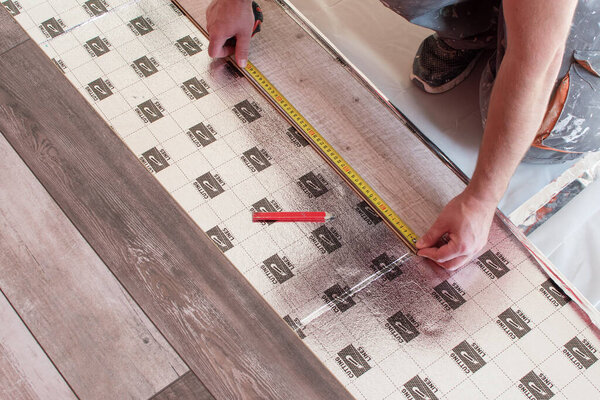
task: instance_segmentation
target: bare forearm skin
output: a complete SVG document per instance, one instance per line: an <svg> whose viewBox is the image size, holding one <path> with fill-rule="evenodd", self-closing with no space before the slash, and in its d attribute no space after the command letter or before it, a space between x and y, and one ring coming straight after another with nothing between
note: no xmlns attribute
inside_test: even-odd
<svg viewBox="0 0 600 400"><path fill-rule="evenodd" d="M466 192L480 201L496 206L503 195L516 168L535 137L543 118L561 64L565 43L576 4L576 0L554 0L550 1L536 0L505 0L504 4L508 35L507 51L499 69L492 93L486 126L475 171ZM555 9L544 12L549 7Z"/></svg>

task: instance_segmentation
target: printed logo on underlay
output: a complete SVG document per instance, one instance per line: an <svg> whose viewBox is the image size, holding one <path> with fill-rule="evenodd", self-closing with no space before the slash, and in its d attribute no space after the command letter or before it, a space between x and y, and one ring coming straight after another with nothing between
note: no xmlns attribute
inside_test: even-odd
<svg viewBox="0 0 600 400"><path fill-rule="evenodd" d="M356 348L351 344L339 351L335 361L350 378L359 377L368 371L371 367L368 362L371 358L362 347Z"/></svg>
<svg viewBox="0 0 600 400"><path fill-rule="evenodd" d="M188 136L197 147L204 147L216 141L216 132L212 126L208 124L200 123L193 126L186 132Z"/></svg>
<svg viewBox="0 0 600 400"><path fill-rule="evenodd" d="M551 280L553 279L549 279L542 283L540 288L540 292L553 304L557 307L560 306L564 306L572 300Z"/></svg>
<svg viewBox="0 0 600 400"><path fill-rule="evenodd" d="M108 5L105 1L101 0L89 0L84 3L83 7L86 12L92 17L101 15L107 12L107 9Z"/></svg>
<svg viewBox="0 0 600 400"><path fill-rule="evenodd" d="M319 174L315 175L315 172L310 172L300 177L297 183L306 194L311 198L316 198L326 193L328 190L326 186L328 186L328 182Z"/></svg>
<svg viewBox="0 0 600 400"><path fill-rule="evenodd" d="M438 400L438 397L434 394L439 391L438 389L428 378L422 379L417 375L404 384L404 388L402 389L402 393L407 399L412 400Z"/></svg>
<svg viewBox="0 0 600 400"><path fill-rule="evenodd" d="M483 357L486 354L476 345L471 345L465 341L464 341L454 347L450 356L465 373L474 373L483 367L486 363Z"/></svg>
<svg viewBox="0 0 600 400"><path fill-rule="evenodd" d="M172 2L169 2L169 5L173 11L177 16L182 16L184 15L182 11L181 11L177 5Z"/></svg>
<svg viewBox="0 0 600 400"><path fill-rule="evenodd" d="M111 44L106 38L95 37L87 41L84 45L84 47L92 57L99 57L109 52Z"/></svg>
<svg viewBox="0 0 600 400"><path fill-rule="evenodd" d="M252 102L245 100L234 106L233 111L243 123L250 123L260 118L261 116L260 112L263 110L259 106L256 102Z"/></svg>
<svg viewBox="0 0 600 400"><path fill-rule="evenodd" d="M372 268L376 271L387 271L384 276L388 281L392 280L403 274L398 265L390 266L396 261L385 252L372 260Z"/></svg>
<svg viewBox="0 0 600 400"><path fill-rule="evenodd" d="M158 120L164 116L163 113L165 111L161 104L157 101L147 100L137 106L136 111L142 120L146 123L152 123Z"/></svg>
<svg viewBox="0 0 600 400"><path fill-rule="evenodd" d="M293 318L289 315L287 315L283 317L283 319L294 331L298 335L300 339L304 339L306 336L301 328L300 329L301 324L300 320L297 318Z"/></svg>
<svg viewBox="0 0 600 400"><path fill-rule="evenodd" d="M263 261L263 264L261 265L261 269L274 284L280 283L280 284L288 280L294 276L292 272L293 266L287 257L284 256L280 257L277 253Z"/></svg>
<svg viewBox="0 0 600 400"><path fill-rule="evenodd" d="M133 19L127 24L136 36L143 36L153 31L154 23L150 18L142 16Z"/></svg>
<svg viewBox="0 0 600 400"><path fill-rule="evenodd" d="M154 147L141 154L140 160L146 167L150 172L156 173L161 171L169 166L168 160L170 160L170 158L164 149L159 149L156 147Z"/></svg>
<svg viewBox="0 0 600 400"><path fill-rule="evenodd" d="M175 46L179 49L178 50L187 56L191 56L198 53L202 51L202 46L200 41L196 37L192 38L192 37L188 35L176 40Z"/></svg>
<svg viewBox="0 0 600 400"><path fill-rule="evenodd" d="M15 16L19 14L22 7L18 1L14 0L6 0L8 1L3 1L1 4L7 9L12 16Z"/></svg>
<svg viewBox="0 0 600 400"><path fill-rule="evenodd" d="M223 187L225 184L224 182L218 174L212 174L208 172L203 175L197 178L194 184L196 188L202 195L206 199L210 198L210 199L214 198L225 191Z"/></svg>
<svg viewBox="0 0 600 400"><path fill-rule="evenodd" d="M252 205L252 212L278 212L282 211L281 206L274 200L269 201L267 198L263 198ZM270 225L276 221L267 221L261 223L265 224Z"/></svg>
<svg viewBox="0 0 600 400"><path fill-rule="evenodd" d="M230 232L225 228L222 229L216 226L205 233L209 236L222 252L225 252L234 247L232 243L234 239Z"/></svg>
<svg viewBox="0 0 600 400"><path fill-rule="evenodd" d="M243 76L242 72L230 61L228 59L226 63L225 62L224 68L227 74L233 79L236 79L244 77Z"/></svg>
<svg viewBox="0 0 600 400"><path fill-rule="evenodd" d="M463 297L465 293L458 284L454 283L451 285L448 281L444 281L438 285L434 289L433 295L442 305L447 310L455 310L467 301Z"/></svg>
<svg viewBox="0 0 600 400"><path fill-rule="evenodd" d="M356 205L355 209L359 214L364 221L369 225L375 225L381 222L382 219L377 213L365 200Z"/></svg>
<svg viewBox="0 0 600 400"><path fill-rule="evenodd" d="M329 228L323 225L311 232L310 238L313 243L323 254L327 253L329 254L340 248L342 245L340 241L341 237L337 231L333 227Z"/></svg>
<svg viewBox="0 0 600 400"><path fill-rule="evenodd" d="M242 160L249 169L253 172L260 172L267 168L271 165L270 161L271 157L264 149L260 149L256 147L254 147L244 152L243 153Z"/></svg>
<svg viewBox="0 0 600 400"><path fill-rule="evenodd" d="M209 87L207 83L203 79L199 79L194 77L182 83L181 87L184 92L190 100L199 99L207 95L208 95L208 91Z"/></svg>
<svg viewBox="0 0 600 400"><path fill-rule="evenodd" d="M52 62L61 70L61 72L65 73L65 71L67 68L66 64L64 63L62 59L52 58Z"/></svg>
<svg viewBox="0 0 600 400"><path fill-rule="evenodd" d="M492 279L496 279L500 278L508 272L509 272L509 268L507 266L508 261L499 253L494 254L491 249L484 253L477 259L477 263L480 268Z"/></svg>
<svg viewBox="0 0 600 400"><path fill-rule="evenodd" d="M145 56L137 59L132 62L131 66L137 74L141 77L148 77L154 74L158 71L159 64L154 57L147 58L149 57Z"/></svg>
<svg viewBox="0 0 600 400"><path fill-rule="evenodd" d="M496 321L496 322L510 338L515 339L519 339L528 333L531 329L529 325L528 325L531 321L523 312L519 310L516 313L512 308L508 308L508 309L501 313Z"/></svg>
<svg viewBox="0 0 600 400"><path fill-rule="evenodd" d="M528 398L532 398L536 400L546 400L551 399L554 395L551 389L554 386L547 377L542 374L538 376L532 371L520 379L518 387Z"/></svg>
<svg viewBox="0 0 600 400"><path fill-rule="evenodd" d="M585 339L583 341L576 337L575 337L564 345L563 354L565 354L576 367L580 369L587 369L593 365L598 359L595 354L597 350L590 342Z"/></svg>
<svg viewBox="0 0 600 400"><path fill-rule="evenodd" d="M293 127L291 127L286 130L286 134L290 139L295 146L299 147L304 147L308 146L309 142Z"/></svg>
<svg viewBox="0 0 600 400"><path fill-rule="evenodd" d="M418 327L419 325L409 313L405 314L399 311L387 319L387 323L385 325L395 339L402 343L408 343L419 335Z"/></svg>
<svg viewBox="0 0 600 400"><path fill-rule="evenodd" d="M348 293L349 288L347 286L342 288L339 284L335 284L324 292L322 299L327 303L333 302L332 308L334 312L345 312L356 304L352 298Z"/></svg>
<svg viewBox="0 0 600 400"><path fill-rule="evenodd" d="M64 33L64 29L66 26L61 19L51 18L41 23L40 28L46 37L54 38Z"/></svg>
<svg viewBox="0 0 600 400"><path fill-rule="evenodd" d="M90 95L95 101L100 101L105 99L113 94L112 90L114 87L111 82L107 78L107 80L101 79L103 78L99 78L91 82L90 82L86 88L87 91Z"/></svg>

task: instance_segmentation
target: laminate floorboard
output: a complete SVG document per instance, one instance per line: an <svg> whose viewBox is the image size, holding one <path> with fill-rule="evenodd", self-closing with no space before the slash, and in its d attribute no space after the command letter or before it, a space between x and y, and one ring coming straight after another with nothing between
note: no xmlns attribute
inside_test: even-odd
<svg viewBox="0 0 600 400"><path fill-rule="evenodd" d="M4 138L0 136L0 286L78 396L88 399L117 398L147 398L188 370L186 366L118 282Z"/></svg>
<svg viewBox="0 0 600 400"><path fill-rule="evenodd" d="M346 398L351 396L278 316L159 184L131 154L122 142L34 43L27 42L0 56L0 130L85 238L194 372L217 398L284 398L289 399Z"/></svg>
<svg viewBox="0 0 600 400"><path fill-rule="evenodd" d="M0 54L2 54L19 44L29 39L29 36L23 31L19 25L11 16L8 10L9 6L12 10L16 10L18 11L11 1L4 1L0 3L0 25L1 29L0 40Z"/></svg>
<svg viewBox="0 0 600 400"><path fill-rule="evenodd" d="M0 398L13 400L46 399L62 399L67 400L76 398L71 390L14 310L4 295L0 292Z"/></svg>
<svg viewBox="0 0 600 400"><path fill-rule="evenodd" d="M151 400L214 400L214 398L208 391L198 378L192 372L188 372L160 392L153 396Z"/></svg>

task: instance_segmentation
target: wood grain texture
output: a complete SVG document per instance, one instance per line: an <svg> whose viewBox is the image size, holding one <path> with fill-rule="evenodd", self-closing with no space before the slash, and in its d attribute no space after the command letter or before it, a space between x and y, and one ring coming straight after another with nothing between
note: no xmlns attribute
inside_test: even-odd
<svg viewBox="0 0 600 400"><path fill-rule="evenodd" d="M7 296L78 396L86 399L121 398L147 398L189 370L186 366L122 287L4 138L0 134L0 287Z"/></svg>
<svg viewBox="0 0 600 400"><path fill-rule="evenodd" d="M214 397L212 396L194 373L188 372L154 396L153 396L151 400L214 400Z"/></svg>
<svg viewBox="0 0 600 400"><path fill-rule="evenodd" d="M26 33L12 17L3 4L5 2L0 2L0 43L0 54L4 53L19 44L29 39L29 37Z"/></svg>
<svg viewBox="0 0 600 400"><path fill-rule="evenodd" d="M455 175L389 110L360 82L352 77L347 68L310 37L301 26L293 22L279 5L273 0L264 0L260 2L265 18L261 32L253 38L250 54L250 59L262 72L381 196L418 235L424 234L446 203L464 188L463 182ZM205 12L210 0L177 0L180 4L201 26L205 26Z"/></svg>
<svg viewBox="0 0 600 400"><path fill-rule="evenodd" d="M76 397L29 331L12 307L4 295L0 291L0 398L14 400L37 399L75 399Z"/></svg>
<svg viewBox="0 0 600 400"><path fill-rule="evenodd" d="M210 391L217 398L245 398L326 399L351 397L343 387L306 347L159 184L134 157L116 135L67 81L35 44L28 42L0 56L0 130L97 253Z"/></svg>

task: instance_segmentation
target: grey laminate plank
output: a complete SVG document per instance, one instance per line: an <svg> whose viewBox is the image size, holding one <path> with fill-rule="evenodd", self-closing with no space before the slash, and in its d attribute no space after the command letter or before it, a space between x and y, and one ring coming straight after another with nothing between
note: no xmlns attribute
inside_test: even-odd
<svg viewBox="0 0 600 400"><path fill-rule="evenodd" d="M1 134L0 137L0 287L77 394L83 398L146 398L188 370L186 366L122 287Z"/></svg>
<svg viewBox="0 0 600 400"><path fill-rule="evenodd" d="M27 42L0 57L0 129L57 202L112 271L216 398L345 398L350 396L342 386L305 346L160 185L133 156L126 147L34 44Z"/></svg>
<svg viewBox="0 0 600 400"><path fill-rule="evenodd" d="M160 392L153 396L151 400L214 400L214 398L194 373L190 371L175 381Z"/></svg>
<svg viewBox="0 0 600 400"><path fill-rule="evenodd" d="M4 295L0 291L0 398L14 400L37 399L76 399L74 394L16 313Z"/></svg>
<svg viewBox="0 0 600 400"><path fill-rule="evenodd" d="M8 2L2 1L0 4L0 54L29 39L29 36L21 28L17 22L13 19L8 10Z"/></svg>

